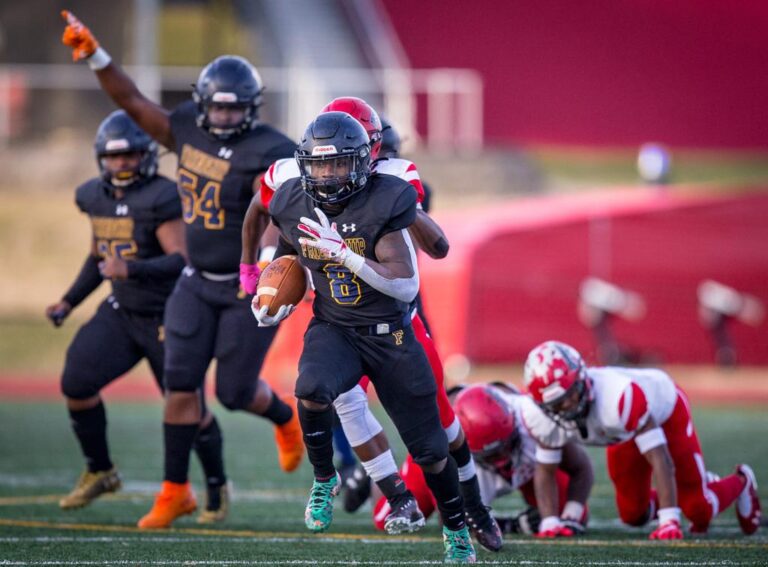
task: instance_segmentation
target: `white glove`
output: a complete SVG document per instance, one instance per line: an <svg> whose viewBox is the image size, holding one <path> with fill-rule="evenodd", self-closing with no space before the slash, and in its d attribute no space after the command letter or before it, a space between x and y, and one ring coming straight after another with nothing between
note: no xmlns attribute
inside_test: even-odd
<svg viewBox="0 0 768 567"><path fill-rule="evenodd" d="M296 227L311 238L299 238L300 244L312 247L320 251L329 259L337 261L356 273L365 262L364 258L350 250L337 230L337 223L331 223L321 209L315 207L314 211L320 221L319 223L307 217L301 217L301 223Z"/></svg>
<svg viewBox="0 0 768 567"><path fill-rule="evenodd" d="M270 316L268 313L268 306L264 305L260 309L257 302L257 298L254 298L251 305L251 309L258 322L258 327L265 327L274 326L287 317L295 311L295 305L282 305L274 316Z"/></svg>

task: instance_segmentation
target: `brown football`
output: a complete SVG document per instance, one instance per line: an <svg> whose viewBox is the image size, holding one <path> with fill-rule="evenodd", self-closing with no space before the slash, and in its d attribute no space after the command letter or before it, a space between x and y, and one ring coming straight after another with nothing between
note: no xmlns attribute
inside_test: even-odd
<svg viewBox="0 0 768 567"><path fill-rule="evenodd" d="M262 272L259 279L256 295L259 307L268 306L268 314L273 317L282 305L297 305L304 297L306 290L306 277L304 269L294 255L288 255L274 259Z"/></svg>

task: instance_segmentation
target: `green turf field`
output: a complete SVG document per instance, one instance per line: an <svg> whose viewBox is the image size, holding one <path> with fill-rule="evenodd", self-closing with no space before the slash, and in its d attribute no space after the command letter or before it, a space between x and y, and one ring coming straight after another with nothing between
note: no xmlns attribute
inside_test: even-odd
<svg viewBox="0 0 768 567"><path fill-rule="evenodd" d="M369 507L351 516L338 507L331 531L319 536L308 533L303 524L303 510L311 478L307 463L291 476L278 472L271 428L266 422L215 408L224 429L226 459L234 493L231 518L223 525L201 530L191 516L177 521L175 529L148 533L134 529L136 520L148 510L162 477L160 404L108 404L108 415L114 458L124 477L124 490L77 512L62 512L56 499L73 485L82 465L62 403L3 403L0 411L0 565L324 565L343 564L376 565L432 564L441 562L440 529L433 517L424 531L412 537L388 537L372 529ZM592 522L587 538L542 543L526 537L509 538L501 554L478 552L481 563L534 565L768 565L768 528L749 538L741 535L731 508L716 520L708 538L666 544L647 541L646 530L624 528L615 518L611 489L605 476L601 451L591 450L595 460L597 481L591 502ZM735 462L751 463L763 487L768 486L768 421L762 408L706 409L695 411L708 468L721 474L730 472ZM522 507L517 495L498 501L497 509L511 512ZM193 482L200 486L199 466L193 461ZM398 443L398 457L404 455Z"/></svg>

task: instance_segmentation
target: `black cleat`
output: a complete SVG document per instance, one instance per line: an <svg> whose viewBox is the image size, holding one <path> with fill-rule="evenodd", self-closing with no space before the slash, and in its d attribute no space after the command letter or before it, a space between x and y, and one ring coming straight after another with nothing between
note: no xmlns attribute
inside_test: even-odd
<svg viewBox="0 0 768 567"><path fill-rule="evenodd" d="M385 531L391 535L395 535L407 532L415 532L425 526L425 518L418 506L417 502L411 493L406 493L403 498L399 499L392 508L392 512L385 518L384 527Z"/></svg>
<svg viewBox="0 0 768 567"><path fill-rule="evenodd" d="M344 484L343 506L345 511L349 513L357 511L368 499L371 493L371 480L362 465L358 464L352 474L348 476Z"/></svg>
<svg viewBox="0 0 768 567"><path fill-rule="evenodd" d="M466 520L472 536L481 546L490 551L497 552L501 549L503 542L503 538L501 530L495 519L491 516L489 507L481 506L481 507L466 511Z"/></svg>

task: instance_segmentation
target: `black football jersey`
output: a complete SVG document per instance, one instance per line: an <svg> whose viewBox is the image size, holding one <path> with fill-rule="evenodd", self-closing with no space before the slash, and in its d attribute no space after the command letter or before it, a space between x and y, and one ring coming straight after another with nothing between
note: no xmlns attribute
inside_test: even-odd
<svg viewBox="0 0 768 567"><path fill-rule="evenodd" d="M76 189L76 202L79 208L90 217L95 248L101 257L118 256L126 260L140 260L153 258L165 254L156 236L156 229L163 223L181 217L181 206L175 183L164 176L156 176L139 186L126 188L123 199L115 199L113 187L99 178L91 179ZM113 295L121 307L144 313L161 313L168 296L173 289L176 277L141 282L131 279L112 281Z"/></svg>
<svg viewBox="0 0 768 567"><path fill-rule="evenodd" d="M303 191L300 177L285 183L273 196L269 209L272 219L297 253L302 264L310 270L316 295L313 307L315 318L344 326L366 326L378 323L399 323L409 310L409 305L374 289L341 264L323 259L317 249L300 245L299 238L307 236L296 228L302 216L318 220L314 210L316 204ZM337 229L349 248L362 256L375 260L375 245L381 237L391 232L407 228L414 222L416 213L416 193L408 182L390 175L372 175L364 190L352 196L342 211L336 215L326 214L331 222L337 223Z"/></svg>
<svg viewBox="0 0 768 567"><path fill-rule="evenodd" d="M275 160L294 156L296 144L271 126L260 123L252 130L228 140L218 140L196 124L196 106L191 100L177 107L170 116L171 128L178 160L177 183L182 202L190 264L200 270L217 273L238 273L241 253L241 233L244 217L253 196L253 182L255 177L266 170Z"/></svg>

